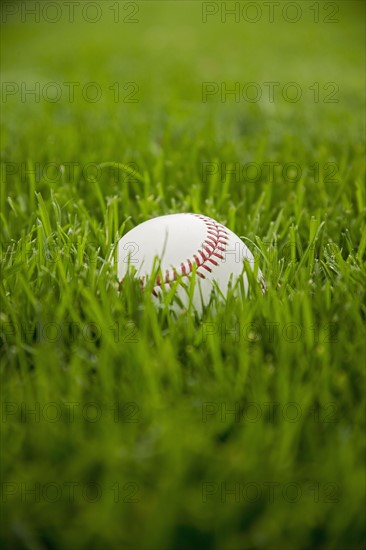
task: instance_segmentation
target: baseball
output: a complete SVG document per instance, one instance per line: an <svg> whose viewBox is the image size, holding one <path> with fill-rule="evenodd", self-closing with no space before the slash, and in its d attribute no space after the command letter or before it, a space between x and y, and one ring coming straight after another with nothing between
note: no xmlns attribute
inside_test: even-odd
<svg viewBox="0 0 366 550"><path fill-rule="evenodd" d="M195 280L192 301L197 311L202 311L202 306L209 303L212 290L216 285L222 295L226 296L230 284L234 285L241 276L243 279L245 294L248 290L248 282L243 263L245 258L254 269L254 256L238 236L223 225L204 215L188 213L180 213L153 218L139 225L123 236L118 242L118 278L121 282L132 267L134 276L139 278L143 286L152 275L155 279L152 293L157 299L165 290L169 290L175 281L179 281L176 290L180 307L187 307L189 302L189 282L195 272ZM258 269L257 280L264 286L262 273Z"/></svg>

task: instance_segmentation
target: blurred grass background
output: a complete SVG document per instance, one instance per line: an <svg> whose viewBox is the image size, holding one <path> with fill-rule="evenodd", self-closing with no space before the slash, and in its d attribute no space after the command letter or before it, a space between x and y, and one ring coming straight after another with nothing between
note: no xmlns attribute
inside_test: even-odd
<svg viewBox="0 0 366 550"><path fill-rule="evenodd" d="M221 10L235 3L209 3L220 12L203 23L204 1L151 1L139 2L98 2L102 16L97 23L87 23L81 16L83 3L75 3L75 20L71 24L65 2L59 2L62 16L59 22L35 21L25 10L43 9L47 2L4 2L1 6L2 127L1 132L2 188L2 399L14 407L2 417L2 472L3 484L2 542L10 548L97 548L166 549L207 548L224 549L363 548L364 539L363 409L365 200L364 187L364 1L297 2L303 13L297 23L288 23L281 14L289 3L281 1L270 24L264 2L255 2L263 10L259 22L220 22ZM243 304L231 300L216 313L207 310L203 321L184 317L176 322L165 312L156 312L148 298L132 285L116 300L116 275L108 260L121 233L150 217L178 211L202 211L255 242L269 289L267 295ZM22 402L30 409L35 404L98 403L104 416L93 424L78 414L72 423L66 413L58 423L20 414ZM303 412L299 422L263 416L258 422L238 421L231 414L220 416L220 407L248 406L252 403L299 403ZM247 327L250 322L300 325L304 334L298 341L221 337L220 327ZM264 170L257 182L244 177L202 179L204 162L235 164L279 162L272 182ZM260 84L264 97L256 103L220 99L218 94L202 102L202 82ZM43 89L50 81L61 87L63 95L58 102L6 94L7 86ZM144 181L104 169L94 179L82 173L86 163L133 163ZM256 482L262 491L259 499L221 497L221 486ZM55 502L25 494L21 485L59 483L64 492ZM279 92L287 82L296 82L304 95L298 103L287 102ZM76 323L76 334L64 329L55 342L45 338L41 329L51 322L66 328ZM79 90L92 81L103 90L100 102L86 102ZM282 177L282 166L293 161L301 165L302 177L294 182ZM93 504L79 492L88 483L98 483L104 495ZM116 423L111 409L115 403L134 403L134 409ZM294 504L283 497L282 488L293 481L303 492ZM323 103L328 81L337 85L336 103ZM43 172L46 163L64 166L74 161L75 171ZM201 421L205 402L219 407L211 422ZM274 102L266 100L264 82L279 82ZM280 483L274 502L269 501L264 482ZM64 82L76 82L75 102L69 102ZM77 482L75 499L69 499L64 483ZM217 490L205 503L203 496L204 483ZM127 93L138 88L136 104L123 101ZM327 177L325 163L336 165L335 179ZM110 87L118 82L121 95L117 102ZM319 81L320 101L315 103L313 85ZM212 323L218 334L203 338ZM49 261L48 250L56 251L58 261ZM98 337L81 330L93 325ZM319 178L314 177L313 163L320 164ZM312 332L314 325L320 327L319 339ZM319 23L314 22L314 10L319 10ZM131 326L138 338L131 340Z"/></svg>

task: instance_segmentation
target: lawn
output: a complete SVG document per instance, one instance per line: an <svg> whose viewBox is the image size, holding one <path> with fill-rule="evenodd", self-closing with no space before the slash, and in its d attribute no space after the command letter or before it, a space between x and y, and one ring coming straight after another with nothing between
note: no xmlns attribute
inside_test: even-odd
<svg viewBox="0 0 366 550"><path fill-rule="evenodd" d="M364 548L365 478L364 462L365 398L365 114L365 3L361 1L236 2L161 1L104 2L2 2L1 7L2 124L1 129L1 504L1 543L4 548L44 549L217 550L339 550ZM264 294L253 284L247 300L229 294L225 301L208 306L200 316L190 310L176 318L165 304L156 308L152 296L131 279L119 287L116 268L116 243L129 230L152 217L179 212L207 214L237 233L251 249L268 285Z"/></svg>

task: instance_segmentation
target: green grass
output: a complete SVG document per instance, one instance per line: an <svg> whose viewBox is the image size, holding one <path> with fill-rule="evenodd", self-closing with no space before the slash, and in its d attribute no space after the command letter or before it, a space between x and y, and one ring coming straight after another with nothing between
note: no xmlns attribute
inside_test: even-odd
<svg viewBox="0 0 366 550"><path fill-rule="evenodd" d="M57 103L16 94L3 100L1 209L2 261L1 307L2 481L1 543L9 548L231 549L361 549L365 540L364 515L365 220L363 91L364 43L364 2L339 2L338 23L313 23L310 2L302 2L303 17L293 25L278 17L274 23L220 23L218 15L206 24L201 22L202 2L140 2L137 23L113 23L109 2L102 2L103 18L96 24L83 22L78 11L74 22L24 22L16 15L2 25L2 81L27 85L72 82L97 82L102 90L102 100L90 104L76 91L74 103L64 96ZM114 263L116 242L127 230L154 216L185 211L200 212L217 219L242 237L255 254L268 286L265 296L253 287L248 301L228 296L226 303L205 310L202 319L190 312L175 319L166 308L155 309L151 296L130 280L119 293ZM221 101L219 94L202 102L202 82L249 83L273 82L296 82L304 96L294 104L277 95L274 101ZM114 100L113 83L119 82L122 97L138 88L136 104ZM334 88L323 89L329 81L338 85L337 103L322 101ZM258 179L241 168L255 162L262 172ZM241 173L221 175L222 162ZM314 102L315 82L319 82L320 102ZM271 179L265 163L277 163ZM298 163L299 178L288 163ZM207 176L207 166L221 167ZM320 1L320 15L329 9Z"/></svg>

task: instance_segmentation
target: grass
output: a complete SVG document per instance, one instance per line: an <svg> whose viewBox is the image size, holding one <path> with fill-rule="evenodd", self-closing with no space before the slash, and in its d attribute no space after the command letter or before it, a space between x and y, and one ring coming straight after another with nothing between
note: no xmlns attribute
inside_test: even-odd
<svg viewBox="0 0 366 550"><path fill-rule="evenodd" d="M86 23L78 13L70 24L64 12L56 24L11 15L2 27L2 81L20 89L3 100L1 217L2 221L2 281L1 288L2 486L1 543L7 548L246 549L360 549L364 543L364 497L365 231L363 62L364 58L363 2L338 2L338 23L314 23L306 1L300 22L290 25L279 15L272 25L264 17L257 23L221 23L218 15L203 24L201 2L139 2L138 23L113 23L108 2L100 3L103 16L97 24ZM202 319L191 312L175 319L166 307L155 308L150 295L130 280L119 293L114 260L118 239L134 226L154 216L183 211L201 212L216 219L240 235L254 252L269 287L265 295L253 288L249 300L237 300L230 294L225 303L205 310ZM226 83L227 88L251 82L259 83L264 98L255 103L221 99L219 93L202 102L202 82ZM266 99L264 81L298 83L303 98L294 104L279 94L273 102ZM37 81L44 94L48 82L56 83L64 93L58 102L21 94L22 84L30 89ZM88 103L80 92L87 82L97 82L103 92L100 101ZM73 103L66 95L64 82L79 82ZM324 88L329 82L337 86L336 103L323 102L335 88ZM131 8L120 2L121 19ZM330 8L319 2L321 18ZM131 92L137 103L125 102Z"/></svg>

